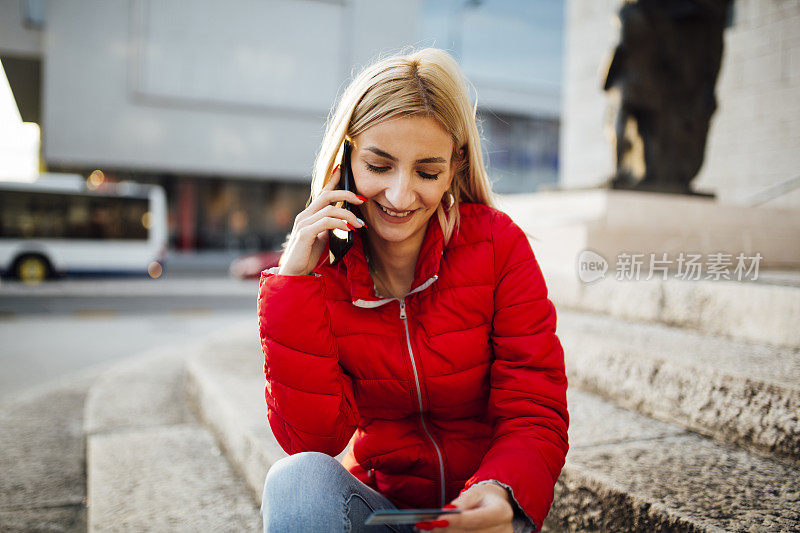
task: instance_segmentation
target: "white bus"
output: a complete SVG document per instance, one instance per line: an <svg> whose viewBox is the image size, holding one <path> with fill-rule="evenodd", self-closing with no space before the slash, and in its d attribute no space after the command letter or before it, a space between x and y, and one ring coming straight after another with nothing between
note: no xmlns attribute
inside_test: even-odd
<svg viewBox="0 0 800 533"><path fill-rule="evenodd" d="M70 179L53 179L45 176L33 183L0 181L0 274L27 282L38 282L50 277L75 274L149 274L159 277L167 242L167 221L165 192L162 187L129 183L108 184L100 190L90 190L80 176L75 175Z"/></svg>

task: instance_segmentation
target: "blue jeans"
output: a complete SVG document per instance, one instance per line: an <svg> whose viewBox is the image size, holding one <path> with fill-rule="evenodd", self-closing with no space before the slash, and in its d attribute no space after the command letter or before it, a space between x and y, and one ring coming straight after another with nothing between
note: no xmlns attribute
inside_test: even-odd
<svg viewBox="0 0 800 533"><path fill-rule="evenodd" d="M272 465L266 477L262 498L261 513L264 533L303 532L342 532L411 533L415 528L411 525L393 525L365 526L364 521L375 509L396 509L395 505L383 495L363 483L345 469L341 463L327 454L316 452L303 452L283 458Z"/></svg>

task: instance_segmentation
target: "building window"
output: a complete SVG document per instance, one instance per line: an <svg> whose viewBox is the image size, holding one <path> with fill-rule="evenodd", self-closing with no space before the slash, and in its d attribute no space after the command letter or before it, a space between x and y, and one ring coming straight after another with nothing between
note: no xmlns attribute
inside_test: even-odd
<svg viewBox="0 0 800 533"><path fill-rule="evenodd" d="M535 192L541 189L555 188L558 178L558 150L559 120L544 118L479 111L478 118L482 128L483 146L486 166L495 192L506 194L513 193Z"/></svg>

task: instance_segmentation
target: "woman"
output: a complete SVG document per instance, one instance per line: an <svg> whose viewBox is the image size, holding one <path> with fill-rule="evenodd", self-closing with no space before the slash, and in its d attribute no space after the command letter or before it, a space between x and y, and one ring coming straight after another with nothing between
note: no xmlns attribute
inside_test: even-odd
<svg viewBox="0 0 800 533"><path fill-rule="evenodd" d="M288 456L273 465L266 478L262 507L265 531L411 531L410 526L363 526L364 519L375 509L457 507L463 512L415 525L425 530L506 532L537 531L547 514L568 447L563 348L555 333L556 314L526 235L505 213L493 207L491 187L482 159L474 109L469 104L465 82L456 62L446 52L431 48L383 59L362 71L346 89L328 125L314 169L311 198L306 209L297 216L279 267L262 272L258 303L259 327L264 355L269 426ZM358 194L336 188L340 172L334 165L344 140L352 142L351 166ZM330 229L354 231L354 245L336 265L330 265L327 237ZM356 205L358 216L334 204L343 200ZM333 458L351 444L341 464Z"/></svg>

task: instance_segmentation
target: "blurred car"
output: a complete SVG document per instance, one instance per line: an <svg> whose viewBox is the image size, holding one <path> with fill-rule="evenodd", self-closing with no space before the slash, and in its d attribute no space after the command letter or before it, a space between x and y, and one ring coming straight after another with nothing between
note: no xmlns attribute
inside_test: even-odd
<svg viewBox="0 0 800 533"><path fill-rule="evenodd" d="M248 254L237 258L232 261L229 270L230 275L242 279L249 279L258 278L263 270L276 266L278 266L280 258L283 252L282 250L272 250Z"/></svg>

